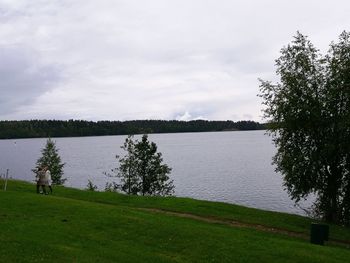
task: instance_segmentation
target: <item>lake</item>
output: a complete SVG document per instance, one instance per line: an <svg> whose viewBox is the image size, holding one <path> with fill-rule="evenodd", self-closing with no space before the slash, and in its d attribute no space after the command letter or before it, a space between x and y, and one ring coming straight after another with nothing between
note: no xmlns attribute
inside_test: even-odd
<svg viewBox="0 0 350 263"><path fill-rule="evenodd" d="M300 214L304 214L303 210L295 206L283 189L281 176L275 172L272 163L272 157L276 151L271 138L262 131L235 131L231 132L182 133L170 134L150 134L149 139L157 143L159 151L163 153L164 161L173 169L170 176L174 181L176 196L239 204L247 206L269 210ZM121 146L127 136L102 136L93 137L54 138L63 162L65 162L64 175L68 180L64 185L84 189L89 179L102 190L107 182L112 179L105 176L103 172L109 172L118 165L115 155L124 155ZM40 150L45 146L46 138L32 139L0 140L0 174L9 169L11 177L28 181L34 181L34 175L31 171L40 155ZM310 202L305 201L301 206L308 207Z"/></svg>

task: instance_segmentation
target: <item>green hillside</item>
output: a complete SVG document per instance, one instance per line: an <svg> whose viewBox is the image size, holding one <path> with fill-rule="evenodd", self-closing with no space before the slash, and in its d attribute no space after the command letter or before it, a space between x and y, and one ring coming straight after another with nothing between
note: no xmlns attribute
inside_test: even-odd
<svg viewBox="0 0 350 263"><path fill-rule="evenodd" d="M35 193L35 188L33 184L17 181L10 181L6 192L0 190L0 262L346 262L350 256L350 229L337 226L331 226L330 234L331 240L324 246L313 245L309 243L308 236L311 219L299 216L265 211L228 204L195 200L186 198L132 197L114 193L92 192L62 187L55 187L53 195L40 195ZM0 182L1 189L4 182Z"/></svg>

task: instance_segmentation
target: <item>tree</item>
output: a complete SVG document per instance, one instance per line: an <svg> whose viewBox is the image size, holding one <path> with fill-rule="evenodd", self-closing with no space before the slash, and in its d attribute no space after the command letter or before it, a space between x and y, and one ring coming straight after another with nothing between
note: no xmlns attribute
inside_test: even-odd
<svg viewBox="0 0 350 263"><path fill-rule="evenodd" d="M60 120L35 120L13 121L0 121L0 139L22 138L47 137L63 137L86 136L116 135L127 134L162 133L187 132L221 131L236 130L250 130L265 129L264 125L253 121L240 121L236 122L230 121L218 121L196 120L189 121L167 120L150 120L118 121L100 121L96 122L79 120L70 120L66 121Z"/></svg>
<svg viewBox="0 0 350 263"><path fill-rule="evenodd" d="M58 185L63 185L64 183L67 179L66 178L62 178L63 172L63 168L65 164L61 162L61 158L58 153L58 149L57 149L54 141L49 138L50 139L47 139L45 147L41 150L42 156L37 160L35 169L33 169L33 172L37 172L40 167L42 167L47 166L49 169L51 173L52 183Z"/></svg>
<svg viewBox="0 0 350 263"><path fill-rule="evenodd" d="M133 140L133 136L129 135L126 139L122 147L121 148L128 153L124 157L116 156L117 159L119 159L119 167L114 170L117 174L120 179L120 184L115 184L115 188L118 189L118 188L124 192L135 195L140 191L140 177L137 172L137 168L138 166L135 146L135 142Z"/></svg>
<svg viewBox="0 0 350 263"><path fill-rule="evenodd" d="M116 174L116 175L120 180L119 184L114 184L115 188L132 195L161 195L161 196L173 194L174 188L172 180L169 180L169 175L172 169L163 163L162 153L157 152L157 146L154 142L150 142L147 135L143 135L141 141L133 140L133 136L129 135L126 139L123 146L120 147L127 153L124 157L116 156L119 161L119 167L113 170Z"/></svg>
<svg viewBox="0 0 350 263"><path fill-rule="evenodd" d="M91 180L88 180L88 184L87 185L86 190L91 191L96 191L98 188L96 185L95 186Z"/></svg>
<svg viewBox="0 0 350 263"><path fill-rule="evenodd" d="M277 171L282 173L284 180L284 185L291 197L296 203L314 193L317 198L313 206L313 212L328 221L349 224L350 220L350 33L345 31L340 35L338 43L331 43L328 53L323 57L306 37L298 32L291 44L281 49L281 56L276 60L277 74L281 79L277 84L267 81L261 81L260 88L265 107L264 115L269 121L269 131L277 148L277 152L273 160L277 167Z"/></svg>

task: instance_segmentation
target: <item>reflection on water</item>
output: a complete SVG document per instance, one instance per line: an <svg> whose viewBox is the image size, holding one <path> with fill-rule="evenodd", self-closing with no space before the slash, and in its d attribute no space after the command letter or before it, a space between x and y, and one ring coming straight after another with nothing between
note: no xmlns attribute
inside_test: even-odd
<svg viewBox="0 0 350 263"><path fill-rule="evenodd" d="M281 176L275 173L274 168L271 164L271 159L276 150L269 136L265 135L263 131L237 131L235 132L187 133L167 134L153 134L148 137L156 143L163 154L164 160L173 169L170 177L174 180L175 190L175 195L217 201L240 204L253 207L284 212L303 214L302 209L294 207L293 203L283 189ZM102 190L109 179L102 175L118 165L114 156L124 154L120 148L127 136L104 136L100 137L55 138L62 160L66 163L64 176L69 178L65 185L80 188L85 188L89 179ZM40 151L45 144L46 139L22 139L20 140L0 140L0 173L9 168L11 177L30 181L34 181L34 176L31 171L40 155ZM307 206L307 201L302 205Z"/></svg>

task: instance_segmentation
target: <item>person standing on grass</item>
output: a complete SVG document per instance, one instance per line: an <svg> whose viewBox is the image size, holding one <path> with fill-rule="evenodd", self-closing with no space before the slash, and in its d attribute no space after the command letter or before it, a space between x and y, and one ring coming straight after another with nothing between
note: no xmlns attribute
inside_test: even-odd
<svg viewBox="0 0 350 263"><path fill-rule="evenodd" d="M37 193L46 194L46 189L45 184L46 186L45 177L45 172L43 168L44 167L39 167L36 173L36 181L37 183L36 187ZM41 186L41 191L40 189Z"/></svg>
<svg viewBox="0 0 350 263"><path fill-rule="evenodd" d="M45 182L49 189L51 194L52 194L52 182L51 173L48 167L46 165L45 170Z"/></svg>

